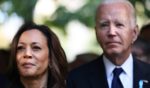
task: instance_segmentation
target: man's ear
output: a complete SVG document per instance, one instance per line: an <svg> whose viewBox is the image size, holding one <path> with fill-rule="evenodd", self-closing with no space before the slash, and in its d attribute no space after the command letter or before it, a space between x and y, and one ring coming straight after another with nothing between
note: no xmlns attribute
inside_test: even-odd
<svg viewBox="0 0 150 88"><path fill-rule="evenodd" d="M139 35L139 31L140 33L138 25L136 25L133 30L133 39L132 43L134 43Z"/></svg>

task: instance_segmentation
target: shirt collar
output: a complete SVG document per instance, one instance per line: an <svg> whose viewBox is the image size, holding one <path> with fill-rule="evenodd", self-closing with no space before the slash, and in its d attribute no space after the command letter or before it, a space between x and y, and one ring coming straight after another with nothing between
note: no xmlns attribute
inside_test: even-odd
<svg viewBox="0 0 150 88"><path fill-rule="evenodd" d="M133 56L130 54L127 60L120 66L124 71L124 72L127 76L132 77L133 73L132 75L133 67ZM106 58L107 57L103 55L103 61L105 66L106 72L107 77L111 76L114 74L112 73L115 67L119 67L115 65L110 61L108 60L110 59Z"/></svg>

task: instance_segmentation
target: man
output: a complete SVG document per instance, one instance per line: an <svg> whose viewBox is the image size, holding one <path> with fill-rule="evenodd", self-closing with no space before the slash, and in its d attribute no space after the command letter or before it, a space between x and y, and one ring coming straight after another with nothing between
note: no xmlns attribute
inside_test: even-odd
<svg viewBox="0 0 150 88"><path fill-rule="evenodd" d="M129 1L125 0L104 0L98 7L96 13L96 28L95 26L96 35L97 39L103 50L103 55L101 55L98 59L91 62L78 68L71 72L70 73L67 80L67 87L70 88L150 88L150 67L149 65L138 60L132 55L131 50L132 45L137 38L138 32L138 27L136 23L136 21L135 12L133 7Z"/></svg>

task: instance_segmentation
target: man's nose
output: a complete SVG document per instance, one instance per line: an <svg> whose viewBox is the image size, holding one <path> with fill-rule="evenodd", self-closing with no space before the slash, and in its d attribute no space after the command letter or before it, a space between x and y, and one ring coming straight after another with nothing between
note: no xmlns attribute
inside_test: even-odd
<svg viewBox="0 0 150 88"><path fill-rule="evenodd" d="M109 36L115 36L116 34L116 30L115 26L111 25L110 26L108 32Z"/></svg>
<svg viewBox="0 0 150 88"><path fill-rule="evenodd" d="M32 50L28 48L25 50L24 57L25 58L32 58Z"/></svg>

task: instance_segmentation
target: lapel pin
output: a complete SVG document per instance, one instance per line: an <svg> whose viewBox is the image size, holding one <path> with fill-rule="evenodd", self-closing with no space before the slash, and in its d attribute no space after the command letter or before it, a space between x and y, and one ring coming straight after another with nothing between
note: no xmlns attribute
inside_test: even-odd
<svg viewBox="0 0 150 88"><path fill-rule="evenodd" d="M139 83L139 88L143 88L143 85L144 83L148 83L148 80L140 80Z"/></svg>

